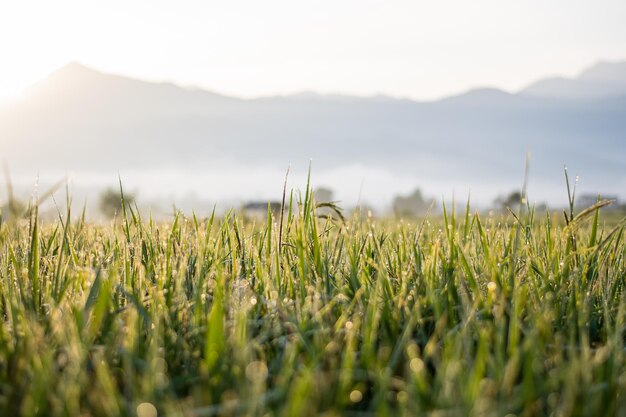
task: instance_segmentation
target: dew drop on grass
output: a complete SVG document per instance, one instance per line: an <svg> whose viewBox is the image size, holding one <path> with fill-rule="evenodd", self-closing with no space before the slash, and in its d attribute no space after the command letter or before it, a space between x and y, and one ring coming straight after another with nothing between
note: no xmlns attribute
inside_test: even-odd
<svg viewBox="0 0 626 417"><path fill-rule="evenodd" d="M357 403L361 401L363 397L361 391L357 390L353 390L349 395L350 401L354 403Z"/></svg>
<svg viewBox="0 0 626 417"><path fill-rule="evenodd" d="M399 393L398 391L397 398L396 396L398 402L401 403L405 403L409 398L408 393L405 391L400 391Z"/></svg>
<svg viewBox="0 0 626 417"><path fill-rule="evenodd" d="M409 365L412 371L416 373L420 373L424 368L424 362L419 358L414 358L410 361Z"/></svg>
<svg viewBox="0 0 626 417"><path fill-rule="evenodd" d="M247 378L253 383L261 383L267 378L268 374L268 369L265 363L261 361L254 361L250 363L246 366L245 374Z"/></svg>
<svg viewBox="0 0 626 417"><path fill-rule="evenodd" d="M158 413L156 408L153 404L148 402L145 402L138 405L136 410L137 414L137 417L157 417Z"/></svg>
<svg viewBox="0 0 626 417"><path fill-rule="evenodd" d="M408 356L412 358L417 356L418 355L419 355L420 350L418 345L414 342L411 342L407 347L406 349L407 353Z"/></svg>

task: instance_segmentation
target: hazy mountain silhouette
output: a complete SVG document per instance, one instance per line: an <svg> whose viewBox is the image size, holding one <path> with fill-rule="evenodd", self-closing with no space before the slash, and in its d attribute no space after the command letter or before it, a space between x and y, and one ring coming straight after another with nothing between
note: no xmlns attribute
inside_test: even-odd
<svg viewBox="0 0 626 417"><path fill-rule="evenodd" d="M248 168L262 166L287 166L288 162L305 164L312 157L319 168L359 163L426 178L462 178L485 182L494 179L520 179L526 149L533 152L533 174L537 179L548 175L560 178L563 163L574 166L595 184L606 185L609 181L624 189L626 180L626 63L598 63L574 79L543 79L516 94L493 89L478 89L437 101L422 102L379 96L364 98L310 93L245 100L165 83L151 83L98 72L72 62L32 87L20 102L0 110L0 141L4 158L20 169L116 170L131 167L139 169L205 167L218 163L240 164Z"/></svg>
<svg viewBox="0 0 626 417"><path fill-rule="evenodd" d="M523 95L546 98L563 99L599 99L626 95L626 62L617 62L613 63L605 62L599 62L590 68L584 71L577 77L573 79L557 77L541 80L529 86L520 93Z"/></svg>

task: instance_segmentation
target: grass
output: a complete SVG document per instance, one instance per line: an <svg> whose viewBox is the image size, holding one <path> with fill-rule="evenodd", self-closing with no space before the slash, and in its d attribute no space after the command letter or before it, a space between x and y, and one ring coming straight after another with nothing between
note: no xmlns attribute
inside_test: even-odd
<svg viewBox="0 0 626 417"><path fill-rule="evenodd" d="M36 208L30 209L30 219L3 222L0 232L0 416L313 416L425 415L434 416L495 416L516 415L593 416L626 415L626 248L623 222L604 223L599 213L602 202L588 210L563 216L535 213L530 209L514 214L481 217L468 209L460 215L446 209L444 218L408 223L393 219L352 218L345 221L317 217L313 195L307 190L301 199L287 195L286 204L295 206L294 213L255 224L234 214L204 219L177 214L168 224L141 218L137 210L126 206L119 221L104 226L91 224L67 211L53 224L40 224Z"/></svg>

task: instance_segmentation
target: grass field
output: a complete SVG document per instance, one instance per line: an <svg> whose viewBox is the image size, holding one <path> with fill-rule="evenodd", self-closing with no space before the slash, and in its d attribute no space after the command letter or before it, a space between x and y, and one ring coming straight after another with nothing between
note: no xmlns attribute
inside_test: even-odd
<svg viewBox="0 0 626 417"><path fill-rule="evenodd" d="M28 220L3 222L0 232L0 416L313 416L425 415L436 416L597 416L626 415L626 247L623 222L604 222L600 207L590 210L547 215L528 208L519 213L493 216L445 211L441 218L407 221L358 217L343 220L318 217L309 191L300 198L292 197L293 213L254 223L232 214L204 219L176 215L170 222L156 224L130 208L111 225L92 225L66 212L53 225L39 222L34 208Z"/></svg>

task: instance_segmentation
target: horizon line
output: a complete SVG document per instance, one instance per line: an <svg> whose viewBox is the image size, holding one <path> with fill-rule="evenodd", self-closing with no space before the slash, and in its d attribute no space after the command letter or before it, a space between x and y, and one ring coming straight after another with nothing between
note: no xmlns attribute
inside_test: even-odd
<svg viewBox="0 0 626 417"><path fill-rule="evenodd" d="M139 82L157 85L170 85L188 91L198 91L216 95L227 98L245 101L251 101L277 98L290 99L297 99L299 95L305 98L310 97L346 99L361 99L365 100L388 99L396 101L409 101L415 103L433 103L448 99L465 95L476 91L487 90L495 91L514 96L518 95L531 86L544 80L555 79L575 80L589 69L602 64L615 64L626 63L626 59L618 60L599 59L585 66L574 77L570 77L557 74L546 75L538 78L516 91L492 85L478 85L470 87L455 93L441 95L436 98L428 99L419 99L407 96L402 96L380 92L375 92L367 94L351 93L336 91L322 91L304 88L293 92L257 95L240 95L224 93L219 90L194 84L185 84L166 79L155 79L136 77L128 74L112 72L95 68L78 60L70 60L65 64L49 72L47 76L35 81L15 95L0 100L0 104L9 104L20 100L27 92L40 83L44 82L56 73L73 66L79 67L92 72L107 76L117 77Z"/></svg>

